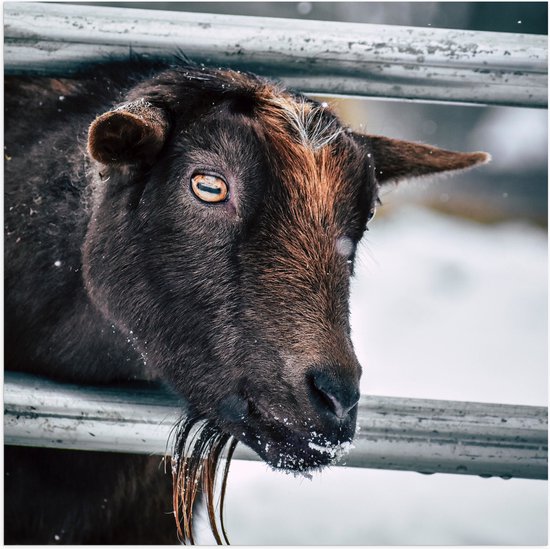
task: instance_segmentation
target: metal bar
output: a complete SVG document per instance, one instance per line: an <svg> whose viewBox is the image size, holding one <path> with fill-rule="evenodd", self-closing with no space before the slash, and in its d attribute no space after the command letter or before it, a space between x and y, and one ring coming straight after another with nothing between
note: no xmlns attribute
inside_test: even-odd
<svg viewBox="0 0 550 549"><path fill-rule="evenodd" d="M107 58L127 59L132 52L156 58L170 58L178 49L197 62L252 71L281 80L294 88L309 92L432 101L536 107L547 107L547 40L545 36L345 23L205 14L61 4L4 3L4 64L6 73L68 75L86 63Z"/></svg>
<svg viewBox="0 0 550 549"><path fill-rule="evenodd" d="M349 466L414 471L429 473L439 472L510 478L547 479L547 409L540 407L363 396L360 403L358 424L359 428L353 448L340 464ZM70 449L153 454L171 453L169 440L173 426L183 412L182 401L157 385L138 384L131 386L105 387L84 387L60 383L20 373L6 372L4 380L4 439L6 444ZM235 457L242 459L260 459L249 449L239 444Z"/></svg>

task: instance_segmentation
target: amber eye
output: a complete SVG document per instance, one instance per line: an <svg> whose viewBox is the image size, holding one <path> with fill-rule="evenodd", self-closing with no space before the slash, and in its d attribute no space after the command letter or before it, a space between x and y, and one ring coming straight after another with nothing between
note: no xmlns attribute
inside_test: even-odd
<svg viewBox="0 0 550 549"><path fill-rule="evenodd" d="M191 186L194 194L202 201L212 203L222 202L227 199L229 190L226 182L219 177L213 175L201 174L195 174L191 180Z"/></svg>

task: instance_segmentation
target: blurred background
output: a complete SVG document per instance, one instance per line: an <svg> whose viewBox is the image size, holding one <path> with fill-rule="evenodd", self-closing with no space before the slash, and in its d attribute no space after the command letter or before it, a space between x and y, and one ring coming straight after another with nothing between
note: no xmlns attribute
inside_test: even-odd
<svg viewBox="0 0 550 549"><path fill-rule="evenodd" d="M347 124L361 131L429 143L450 149L491 152L494 160L488 166L451 177L404 184L384 190L383 203L361 247L352 292L352 325L355 348L364 369L362 392L378 395L535 405L547 405L547 152L548 148L547 111L521 108L453 106L377 100L336 98L329 101ZM547 541L547 482L540 481L383 471L334 467L308 480L270 471L266 465L235 460L229 478L226 511L227 527L232 544L279 545L545 545ZM547 34L547 3L513 2L200 2L112 3L102 5L154 9L490 31Z"/></svg>

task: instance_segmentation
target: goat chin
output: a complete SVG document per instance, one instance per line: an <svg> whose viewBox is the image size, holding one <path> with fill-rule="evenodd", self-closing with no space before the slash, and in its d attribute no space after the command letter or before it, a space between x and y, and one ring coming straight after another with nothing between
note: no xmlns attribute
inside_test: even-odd
<svg viewBox="0 0 550 549"><path fill-rule="evenodd" d="M267 464L276 469L307 476L310 472L318 470L337 461L349 450L355 432L356 414L352 412L345 421L330 423L322 429L307 421L302 422L305 428L297 428L297 423L286 418L275 418L255 403L251 403L249 413L246 419L240 426L239 439L253 449Z"/></svg>

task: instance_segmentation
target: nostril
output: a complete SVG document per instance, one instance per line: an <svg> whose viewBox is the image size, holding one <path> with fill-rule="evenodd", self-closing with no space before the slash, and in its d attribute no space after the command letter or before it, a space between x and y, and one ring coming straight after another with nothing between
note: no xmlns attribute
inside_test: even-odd
<svg viewBox="0 0 550 549"><path fill-rule="evenodd" d="M333 412L339 419L343 419L346 416L349 409L345 409L343 405L332 394L321 391L324 395L325 399L329 401L331 407Z"/></svg>
<svg viewBox="0 0 550 549"><path fill-rule="evenodd" d="M359 399L360 394L355 384L342 382L329 375L322 371L314 373L311 377L311 388L317 405L332 412L340 420L344 419L348 414L356 405Z"/></svg>

